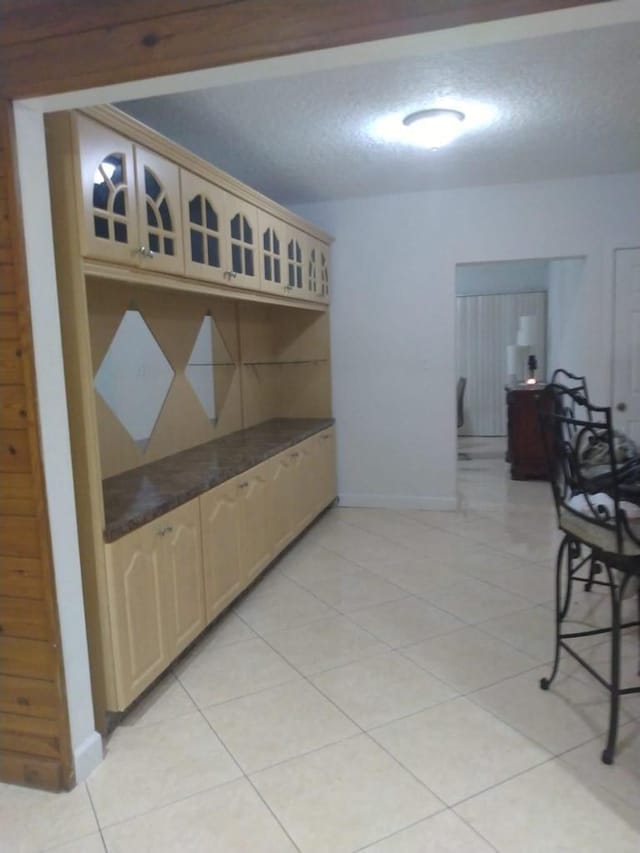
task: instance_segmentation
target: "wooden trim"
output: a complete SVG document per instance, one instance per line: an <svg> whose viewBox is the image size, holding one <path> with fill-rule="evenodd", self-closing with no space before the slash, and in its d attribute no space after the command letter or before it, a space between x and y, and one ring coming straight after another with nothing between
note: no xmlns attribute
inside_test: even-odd
<svg viewBox="0 0 640 853"><path fill-rule="evenodd" d="M133 285L147 286L170 291L228 298L238 301L278 305L319 312L327 311L328 305L295 298L279 297L274 294L258 290L253 291L243 288L198 282L194 279L176 275L168 275L141 268L124 267L106 262L84 259L83 269L86 276L99 279L118 281Z"/></svg>
<svg viewBox="0 0 640 853"><path fill-rule="evenodd" d="M315 237L322 242L331 244L334 238L329 234L253 188L236 179L187 149L113 106L105 105L79 111L138 144L158 153L189 171L276 217Z"/></svg>
<svg viewBox="0 0 640 853"><path fill-rule="evenodd" d="M131 0L126 16L122 16L124 1L109 3L91 3L89 15L81 3L68 1L62 5L56 0L32 0L19 5L19 0L5 1L0 26L5 38L0 61L0 96L24 98L165 75L436 30L590 4L593 0L406 0L257 0L219 0L205 4L163 0L156 11L149 0ZM27 33L35 17L48 24L36 26L32 37ZM94 23L91 18L100 7Z"/></svg>

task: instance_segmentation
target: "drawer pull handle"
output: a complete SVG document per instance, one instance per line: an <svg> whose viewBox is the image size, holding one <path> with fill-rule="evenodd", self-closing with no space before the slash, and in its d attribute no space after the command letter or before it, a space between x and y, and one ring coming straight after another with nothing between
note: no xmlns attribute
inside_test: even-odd
<svg viewBox="0 0 640 853"><path fill-rule="evenodd" d="M294 458L296 458L300 456L299 452L294 452L290 455Z"/></svg>
<svg viewBox="0 0 640 853"><path fill-rule="evenodd" d="M158 535L163 536L173 531L173 527L172 526L169 526L162 528L158 531Z"/></svg>
<svg viewBox="0 0 640 853"><path fill-rule="evenodd" d="M322 438L322 440L326 441L330 439L330 435L323 435Z"/></svg>
<svg viewBox="0 0 640 853"><path fill-rule="evenodd" d="M243 489L248 487L249 485L249 483L248 482L244 482L239 485L239 488Z"/></svg>

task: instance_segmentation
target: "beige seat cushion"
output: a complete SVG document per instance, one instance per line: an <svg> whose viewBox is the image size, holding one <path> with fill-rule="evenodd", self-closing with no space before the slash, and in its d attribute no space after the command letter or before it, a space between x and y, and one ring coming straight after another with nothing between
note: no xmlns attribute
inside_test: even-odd
<svg viewBox="0 0 640 853"><path fill-rule="evenodd" d="M587 518L572 511L562 505L560 509L560 528L585 543L606 552L614 554L618 552L618 546L615 526L607 527L592 522ZM624 533L622 545L622 556L640 556L640 544ZM640 519L629 519L629 526L634 536L640 541Z"/></svg>

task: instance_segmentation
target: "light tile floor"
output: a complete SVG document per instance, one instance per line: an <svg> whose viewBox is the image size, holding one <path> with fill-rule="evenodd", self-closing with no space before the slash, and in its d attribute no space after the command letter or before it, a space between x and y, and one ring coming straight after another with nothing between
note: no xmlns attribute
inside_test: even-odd
<svg viewBox="0 0 640 853"><path fill-rule="evenodd" d="M470 460L459 465L460 510L453 513L335 508L324 515L130 713L108 742L105 761L86 782L68 794L55 795L0 785L0 853L52 850L69 853L210 853L336 853L367 850L371 853L569 853L640 851L640 702L637 696L623 700L617 764L606 768L599 759L608 717L607 694L569 659L548 694L537 686L552 657L553 561L558 540L548 484L509 481L501 443L494 440L466 440ZM601 592L576 595L575 618L599 625L608 613ZM581 642L593 664L606 667L608 646L595 638ZM638 641L629 636L624 645L624 672L637 679Z"/></svg>

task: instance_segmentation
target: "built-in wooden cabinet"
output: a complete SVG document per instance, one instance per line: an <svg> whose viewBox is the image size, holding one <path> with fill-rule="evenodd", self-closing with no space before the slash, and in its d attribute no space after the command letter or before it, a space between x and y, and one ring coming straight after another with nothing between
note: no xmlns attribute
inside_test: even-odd
<svg viewBox="0 0 640 853"><path fill-rule="evenodd" d="M227 177L208 180L165 154L167 140L157 138L158 152L81 113L73 113L80 176L83 231L80 249L85 257L146 270L183 276L224 286L228 292L250 290L305 301L328 302L329 244L286 220L286 210L282 219L243 196L243 187ZM145 142L154 141L152 131L144 134Z"/></svg>
<svg viewBox="0 0 640 853"><path fill-rule="evenodd" d="M83 250L88 256L131 266L140 266L167 273L182 273L184 269L181 227L179 169L175 164L156 154L132 143L108 128L79 114L77 118L78 149L80 161L84 227Z"/></svg>
<svg viewBox="0 0 640 853"><path fill-rule="evenodd" d="M252 469L242 477L238 487L240 494L240 537L241 569L247 583L252 582L269 563L274 553L271 531L269 527L269 504L270 498L269 479L269 463L267 462Z"/></svg>
<svg viewBox="0 0 640 853"><path fill-rule="evenodd" d="M333 428L313 436L106 546L108 605L116 687L115 710L124 710L198 635L206 625L225 609L306 526L335 498L335 468Z"/></svg>
<svg viewBox="0 0 640 853"><path fill-rule="evenodd" d="M258 209L258 231L261 290L286 296L286 224L282 221L260 209Z"/></svg>
<svg viewBox="0 0 640 853"><path fill-rule="evenodd" d="M200 527L198 501L194 500L106 546L106 578L118 709L127 707L199 633L204 626L204 605Z"/></svg>
<svg viewBox="0 0 640 853"><path fill-rule="evenodd" d="M225 205L225 194L223 190L182 168L181 173L182 212L183 235L185 250L185 273L190 276L216 282L223 282L224 274L229 268Z"/></svg>
<svg viewBox="0 0 640 853"><path fill-rule="evenodd" d="M174 657L190 644L205 626L205 605L200 514L198 501L194 500L177 508L170 513L162 535L165 547L165 565L167 590L169 599L166 610L168 625L169 655Z"/></svg>
<svg viewBox="0 0 640 853"><path fill-rule="evenodd" d="M200 497L200 507L203 553L204 579L207 623L215 618L244 588L240 540L242 529L239 486L240 478L235 478L211 490Z"/></svg>

